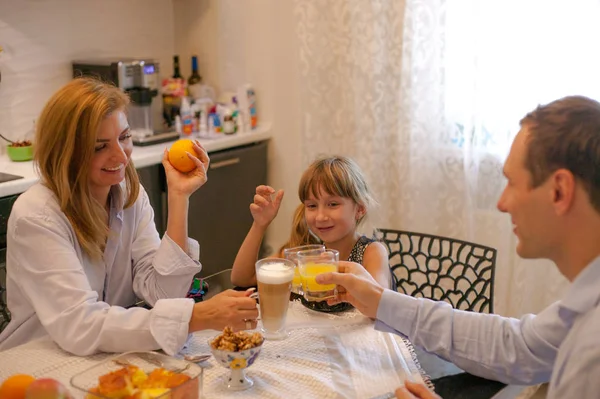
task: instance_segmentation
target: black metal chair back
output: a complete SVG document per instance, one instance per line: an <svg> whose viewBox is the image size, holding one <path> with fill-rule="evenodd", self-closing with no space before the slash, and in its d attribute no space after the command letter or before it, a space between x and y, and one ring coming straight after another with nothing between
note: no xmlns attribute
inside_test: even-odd
<svg viewBox="0 0 600 399"><path fill-rule="evenodd" d="M10 313L9 313L6 301L6 291L5 287L6 277L6 270L4 266L0 264L0 332L3 331L10 321Z"/></svg>
<svg viewBox="0 0 600 399"><path fill-rule="evenodd" d="M408 295L449 302L456 309L489 313L493 313L493 297L494 275L497 251L493 248L450 238L412 232L388 229L379 229L376 233L376 238L386 245L389 253L389 263L397 291Z"/></svg>

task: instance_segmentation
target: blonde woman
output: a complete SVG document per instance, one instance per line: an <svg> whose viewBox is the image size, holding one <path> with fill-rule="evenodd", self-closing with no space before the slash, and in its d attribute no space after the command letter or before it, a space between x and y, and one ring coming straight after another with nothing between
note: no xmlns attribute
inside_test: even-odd
<svg viewBox="0 0 600 399"><path fill-rule="evenodd" d="M166 233L161 240L153 222L153 211L131 160L132 142L126 111L129 98L115 87L89 78L73 80L52 96L42 112L37 125L35 160L42 180L18 197L9 219L7 237L7 298L12 320L0 336L0 351L48 335L64 350L79 355L88 355L99 351L114 352L161 349L170 354L176 353L185 343L189 333L203 329L220 329L228 325L238 329L254 327L257 314L255 301L238 292L228 291L198 304L184 297L195 274L200 271L198 242L188 238L187 224L189 196L206 182L209 158L205 150L196 142L195 149L197 157L189 155L198 167L188 174L178 172L169 163L166 149L163 160L168 184L168 221ZM135 303L137 296L153 306L151 310L127 307Z"/></svg>
<svg viewBox="0 0 600 399"><path fill-rule="evenodd" d="M358 165L350 158L337 156L315 160L301 176L298 192L301 203L294 214L292 230L289 239L276 256L283 257L283 249L310 244L324 244L326 248L338 250L340 260L350 260L360 264L384 287L389 287L391 274L389 268L387 251L382 244L359 233L358 228L365 219L374 202L365 179ZM282 190L276 191L270 186L258 186L250 208L254 221L235 259L231 278L234 285L246 287L257 284L254 265L265 231L277 214L284 194ZM333 308L325 302L309 302L302 302L313 310L326 311L344 310L348 305L342 304Z"/></svg>

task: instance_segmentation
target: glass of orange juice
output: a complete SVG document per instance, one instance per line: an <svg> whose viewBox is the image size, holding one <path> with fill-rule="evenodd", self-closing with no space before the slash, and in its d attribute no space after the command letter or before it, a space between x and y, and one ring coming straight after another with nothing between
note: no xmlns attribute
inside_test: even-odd
<svg viewBox="0 0 600 399"><path fill-rule="evenodd" d="M311 245L306 245L290 248L284 249L284 258L293 261L296 265L294 278L292 284L292 292L301 296L303 295L302 285L302 281L298 266L298 253L302 251L312 251L312 253L316 255L325 252L325 245L313 244Z"/></svg>
<svg viewBox="0 0 600 399"><path fill-rule="evenodd" d="M308 301L321 301L335 297L337 293L335 284L322 285L316 282L317 275L329 272L337 272L339 269L339 251L329 249L319 253L312 251L301 251L297 253L298 261L298 266L301 276L304 298Z"/></svg>

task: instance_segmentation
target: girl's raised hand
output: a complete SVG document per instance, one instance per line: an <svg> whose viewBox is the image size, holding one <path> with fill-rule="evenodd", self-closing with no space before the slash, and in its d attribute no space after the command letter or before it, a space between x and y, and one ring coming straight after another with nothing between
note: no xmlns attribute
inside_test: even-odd
<svg viewBox="0 0 600 399"><path fill-rule="evenodd" d="M280 190L276 192L272 187L264 185L256 187L256 192L253 203L249 207L255 223L260 227L267 227L276 216L280 207L282 199L284 195L284 191Z"/></svg>

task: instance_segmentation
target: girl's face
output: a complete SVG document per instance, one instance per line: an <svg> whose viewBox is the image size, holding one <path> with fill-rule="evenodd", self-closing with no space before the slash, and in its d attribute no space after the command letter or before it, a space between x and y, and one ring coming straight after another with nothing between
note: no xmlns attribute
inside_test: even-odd
<svg viewBox="0 0 600 399"><path fill-rule="evenodd" d="M95 152L91 160L91 164L89 180L92 193L98 200L102 201L106 199L101 197L107 196L111 186L118 184L125 179L125 171L131 155L132 149L132 143L130 129L125 113L119 110L114 112L103 120L101 124L97 135L95 147Z"/></svg>
<svg viewBox="0 0 600 399"><path fill-rule="evenodd" d="M355 235L357 223L365 213L365 207L361 205L356 204L352 199L329 194L320 189L317 199L312 192L308 199L304 201L306 222L310 230L320 238L325 243L334 243L344 239L344 238Z"/></svg>

